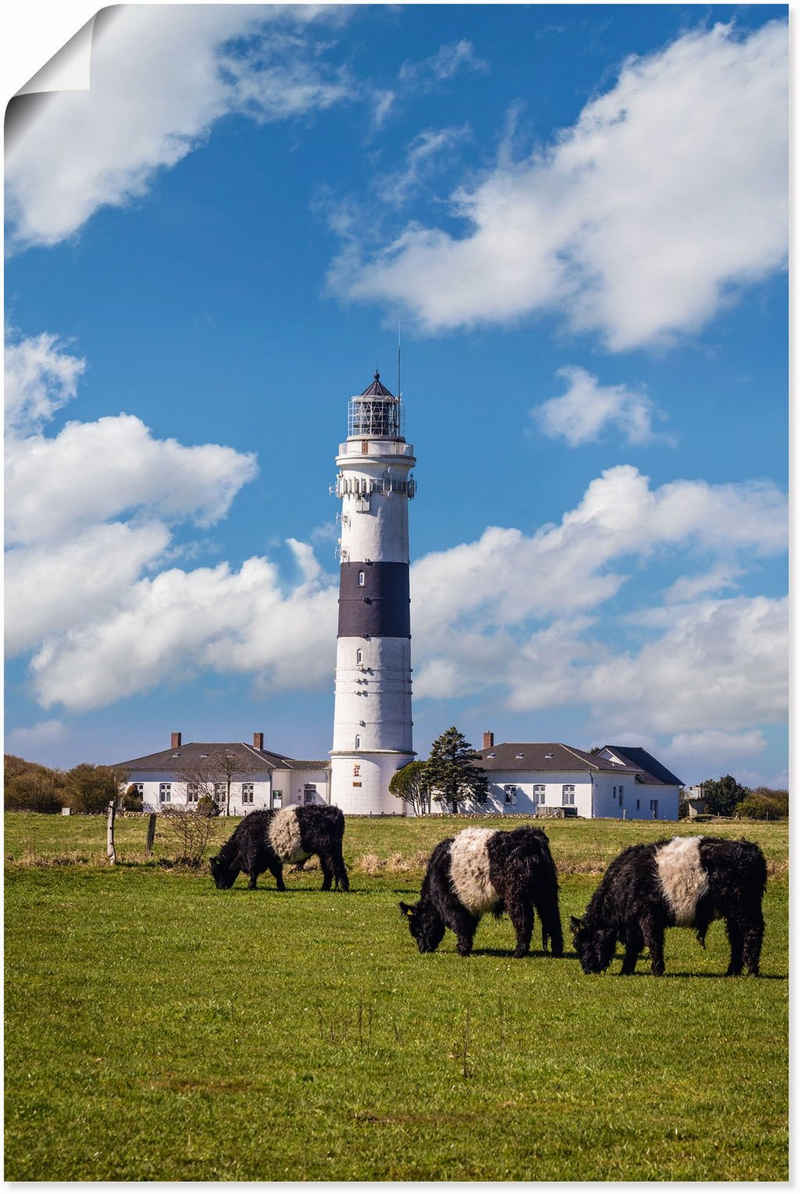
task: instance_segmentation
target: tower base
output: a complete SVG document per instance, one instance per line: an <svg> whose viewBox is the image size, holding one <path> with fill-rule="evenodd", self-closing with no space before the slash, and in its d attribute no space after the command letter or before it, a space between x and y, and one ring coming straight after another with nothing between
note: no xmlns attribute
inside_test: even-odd
<svg viewBox="0 0 800 1194"><path fill-rule="evenodd" d="M415 758L414 752L405 752L386 750L369 752L331 752L331 803L347 814L376 815L406 815L406 804L389 792L389 783L396 771Z"/></svg>

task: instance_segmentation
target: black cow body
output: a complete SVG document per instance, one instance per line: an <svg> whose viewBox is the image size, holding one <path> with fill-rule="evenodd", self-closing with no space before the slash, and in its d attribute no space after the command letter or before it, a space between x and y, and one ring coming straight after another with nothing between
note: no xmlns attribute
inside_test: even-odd
<svg viewBox="0 0 800 1194"><path fill-rule="evenodd" d="M523 957L529 950L535 910L541 918L544 949L549 939L553 955L560 956L563 950L563 939L559 912L557 875L546 834L538 829L523 827L510 832L471 828L439 843L431 855L418 902L415 906L399 904L421 952L433 952L442 940L446 927L456 933L458 954L469 955L481 915L488 910L498 917L507 910L516 933L515 957Z"/></svg>
<svg viewBox="0 0 800 1194"><path fill-rule="evenodd" d="M342 853L344 817L340 809L324 805L288 806L278 811L255 811L246 816L216 856L210 860L211 873L218 888L231 888L240 870L249 875L249 888L255 889L258 875L268 870L275 876L277 890L285 891L282 869L284 863L299 863L314 854L318 855L323 874L322 890L329 890L334 880L337 889L349 890L349 881Z"/></svg>
<svg viewBox="0 0 800 1194"><path fill-rule="evenodd" d="M664 971L663 945L665 928L677 925L694 928L703 946L707 930L713 919L724 918L730 945L729 975L739 975L744 966L750 974L758 974L764 924L761 905L766 883L766 864L760 848L754 843L709 837L691 837L628 847L611 863L590 902L583 919L571 918L575 946L585 973L595 973L608 969L618 940L626 947L621 974L633 974L638 955L646 944L650 952L652 974L661 975Z"/></svg>

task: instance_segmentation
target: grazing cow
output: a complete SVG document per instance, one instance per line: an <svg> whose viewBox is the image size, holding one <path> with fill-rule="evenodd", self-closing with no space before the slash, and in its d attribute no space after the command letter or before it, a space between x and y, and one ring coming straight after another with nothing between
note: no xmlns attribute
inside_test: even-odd
<svg viewBox="0 0 800 1194"><path fill-rule="evenodd" d="M625 950L621 974L633 974L639 953L645 944L649 950L653 975L664 973L663 945L666 926L693 927L703 948L708 928L713 919L724 918L730 945L730 962L726 975L740 975L744 964L750 974L757 974L764 928L761 904L766 884L766 864L760 848L751 842L702 836L676 838L626 848L610 865L590 901L583 919L571 917L575 947L585 973L598 973L609 967L619 938Z"/></svg>
<svg viewBox="0 0 800 1194"><path fill-rule="evenodd" d="M534 919L534 907L542 922L543 948L549 939L554 956L560 956L564 949L559 911L557 875L546 834L539 829L522 827L510 832L478 828L468 828L438 844L431 855L418 903L412 906L401 902L400 907L421 952L433 952L442 940L446 926L456 933L458 954L469 955L481 914L491 910L498 917L506 910L518 937L514 957L523 957L529 951Z"/></svg>
<svg viewBox="0 0 800 1194"><path fill-rule="evenodd" d="M349 891L349 881L342 853L344 817L340 809L325 805L296 806L290 804L279 811L255 811L246 816L216 856L210 860L211 873L218 888L231 888L240 870L249 875L249 888L256 889L258 875L269 870L276 879L277 890L284 891L282 863L298 863L314 854L318 854L323 874L322 890L329 890L333 879L337 888Z"/></svg>

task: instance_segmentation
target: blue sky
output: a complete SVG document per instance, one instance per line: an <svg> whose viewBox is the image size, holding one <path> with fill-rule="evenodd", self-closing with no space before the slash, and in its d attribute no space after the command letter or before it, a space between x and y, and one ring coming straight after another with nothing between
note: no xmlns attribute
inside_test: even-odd
<svg viewBox="0 0 800 1194"><path fill-rule="evenodd" d="M367 385L376 366L394 389L399 324L407 435L417 448L419 495L411 507L415 749L455 722L467 737L645 745L688 782L730 771L748 782L786 783L787 624L786 9L781 6L409 6L311 9L168 6L112 9L95 23L91 92L51 93L11 131L6 165L7 549L6 749L49 764L115 760L158 749L176 728L188 739L243 739L262 729L270 746L298 757L324 757L331 744L337 572L333 455L345 432L347 398Z"/></svg>

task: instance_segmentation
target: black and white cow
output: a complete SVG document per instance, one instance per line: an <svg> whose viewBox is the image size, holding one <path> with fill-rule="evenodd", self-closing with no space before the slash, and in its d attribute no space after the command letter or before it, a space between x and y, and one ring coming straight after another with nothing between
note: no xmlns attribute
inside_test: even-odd
<svg viewBox="0 0 800 1194"><path fill-rule="evenodd" d="M563 951L563 937L559 912L557 875L546 834L538 829L524 827L508 832L475 827L463 830L454 838L445 839L436 846L429 860L418 903L412 906L401 902L400 907L421 952L431 952L437 949L447 927L456 933L458 954L469 955L481 915L489 910L499 917L506 910L518 937L514 957L523 957L529 951L535 908L542 922L543 948L549 940L553 955L560 956Z"/></svg>
<svg viewBox="0 0 800 1194"><path fill-rule="evenodd" d="M750 974L757 974L764 929L762 899L766 884L766 864L760 848L752 842L701 836L681 837L628 847L610 864L582 919L571 917L574 942L584 973L597 973L609 968L619 938L625 950L621 974L633 974L639 953L646 944L650 953L652 974L664 974L663 944L665 928L672 926L693 927L702 946L711 920L724 918L730 945L729 975L739 975L744 965Z"/></svg>
<svg viewBox="0 0 800 1194"><path fill-rule="evenodd" d="M349 881L342 853L344 817L340 809L325 805L296 806L290 805L278 811L255 811L246 816L216 856L210 860L211 873L218 888L230 888L241 870L249 875L249 888L256 888L258 875L269 870L276 879L277 890L285 891L281 864L301 862L314 854L319 856L323 877L322 890L329 890L333 879L337 888L349 891Z"/></svg>

